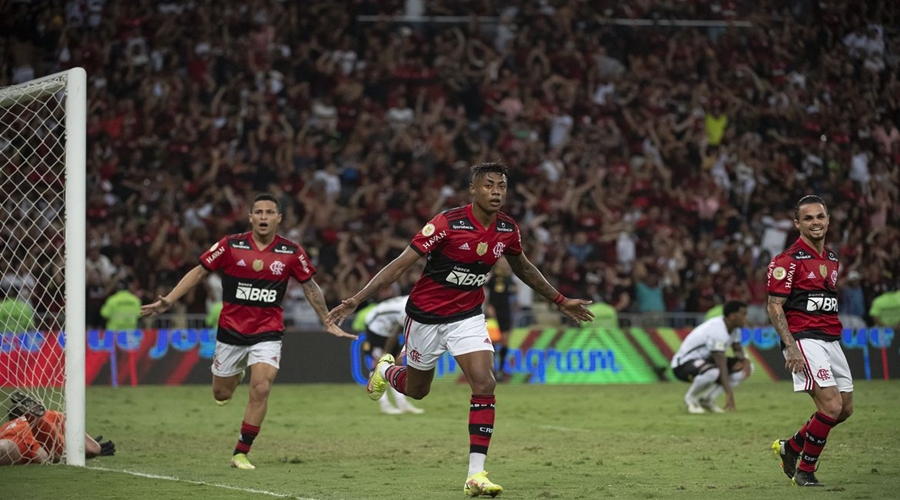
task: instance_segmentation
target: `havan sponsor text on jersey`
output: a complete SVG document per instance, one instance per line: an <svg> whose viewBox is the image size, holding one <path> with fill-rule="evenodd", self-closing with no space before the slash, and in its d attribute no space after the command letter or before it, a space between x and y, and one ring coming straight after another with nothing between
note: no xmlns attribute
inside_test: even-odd
<svg viewBox="0 0 900 500"><path fill-rule="evenodd" d="M484 294L482 287L487 280L494 264L504 255L518 255L522 252L519 232L515 220L499 211L495 222L485 229L473 216L470 205L444 211L430 220L411 241L410 246L421 255L427 255L426 265L422 275L416 283L407 303L407 313L413 319L422 323L447 323L461 320L481 313Z"/></svg>
<svg viewBox="0 0 900 500"><path fill-rule="evenodd" d="M269 340L282 339L284 327L281 305L289 281L292 277L302 283L311 280L316 271L303 249L297 244L278 235L266 248L258 249L250 232L227 236L215 244L200 257L200 264L210 272L221 272L223 280L223 308L219 322L217 340L228 344L243 345Z"/></svg>

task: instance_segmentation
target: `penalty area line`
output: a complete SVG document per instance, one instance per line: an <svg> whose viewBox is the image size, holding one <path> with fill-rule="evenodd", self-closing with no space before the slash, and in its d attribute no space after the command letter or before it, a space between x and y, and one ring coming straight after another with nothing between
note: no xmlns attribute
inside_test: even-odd
<svg viewBox="0 0 900 500"><path fill-rule="evenodd" d="M185 479L172 476L155 474L129 470L124 470L92 466L88 466L87 469L120 473L146 478L179 482L196 485L206 486L269 496L277 498L284 498L296 500L317 500L312 498L300 497L289 494L251 488L240 487L226 484Z"/></svg>

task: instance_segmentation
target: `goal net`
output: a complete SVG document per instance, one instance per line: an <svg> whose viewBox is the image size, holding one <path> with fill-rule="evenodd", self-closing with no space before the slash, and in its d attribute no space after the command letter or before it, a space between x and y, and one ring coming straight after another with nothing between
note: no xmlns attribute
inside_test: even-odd
<svg viewBox="0 0 900 500"><path fill-rule="evenodd" d="M0 88L0 274L0 422L0 464L42 462L84 465L85 256L85 187L86 73L78 68L10 87ZM24 414L25 420L13 418Z"/></svg>

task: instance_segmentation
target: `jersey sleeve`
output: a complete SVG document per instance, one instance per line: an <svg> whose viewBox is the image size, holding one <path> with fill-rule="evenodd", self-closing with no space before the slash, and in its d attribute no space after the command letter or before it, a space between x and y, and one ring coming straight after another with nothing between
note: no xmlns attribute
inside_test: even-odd
<svg viewBox="0 0 900 500"><path fill-rule="evenodd" d="M410 245L419 255L424 255L442 246L449 235L449 228L447 220L443 214L438 214L421 229L411 240Z"/></svg>
<svg viewBox="0 0 900 500"><path fill-rule="evenodd" d="M296 257L297 261L293 267L292 265L292 275L299 283L304 283L312 279L317 271L310 261L309 257L302 248L298 248L298 252Z"/></svg>
<svg viewBox="0 0 900 500"><path fill-rule="evenodd" d="M201 255L199 259L200 265L210 272L214 272L222 268L226 259L224 257L225 253L227 253L229 248L228 243L226 238L222 238Z"/></svg>
<svg viewBox="0 0 900 500"><path fill-rule="evenodd" d="M796 269L796 264L792 262L789 256L782 254L774 258L770 263L768 267L767 278L767 293L771 295L786 297L790 295Z"/></svg>
<svg viewBox="0 0 900 500"><path fill-rule="evenodd" d="M731 338L728 332L723 327L722 329L716 328L712 334L707 339L707 348L712 352L725 352L731 343Z"/></svg>
<svg viewBox="0 0 900 500"><path fill-rule="evenodd" d="M514 227L514 232L511 234L503 253L506 255L518 256L522 253L521 235L517 224Z"/></svg>

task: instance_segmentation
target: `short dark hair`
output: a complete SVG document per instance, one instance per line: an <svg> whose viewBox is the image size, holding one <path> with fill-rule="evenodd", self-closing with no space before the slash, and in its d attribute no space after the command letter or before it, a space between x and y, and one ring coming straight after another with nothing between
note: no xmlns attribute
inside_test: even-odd
<svg viewBox="0 0 900 500"><path fill-rule="evenodd" d="M471 166L471 182L474 182L478 178L488 173L497 173L506 176L507 180L509 179L509 168L501 162L484 162Z"/></svg>
<svg viewBox="0 0 900 500"><path fill-rule="evenodd" d="M806 195L799 200L796 205L794 210L795 220L799 220L799 212L801 207L805 205L812 204L821 204L825 209L826 214L828 214L828 210L827 205L821 197L817 195Z"/></svg>
<svg viewBox="0 0 900 500"><path fill-rule="evenodd" d="M748 307L745 302L737 300L732 300L725 303L723 307L723 316L728 317L729 315L739 311L740 309Z"/></svg>
<svg viewBox="0 0 900 500"><path fill-rule="evenodd" d="M276 204L277 214L282 214L282 206L279 200L275 196L265 193L263 193L256 196L253 201L251 207L260 201L270 201Z"/></svg>

